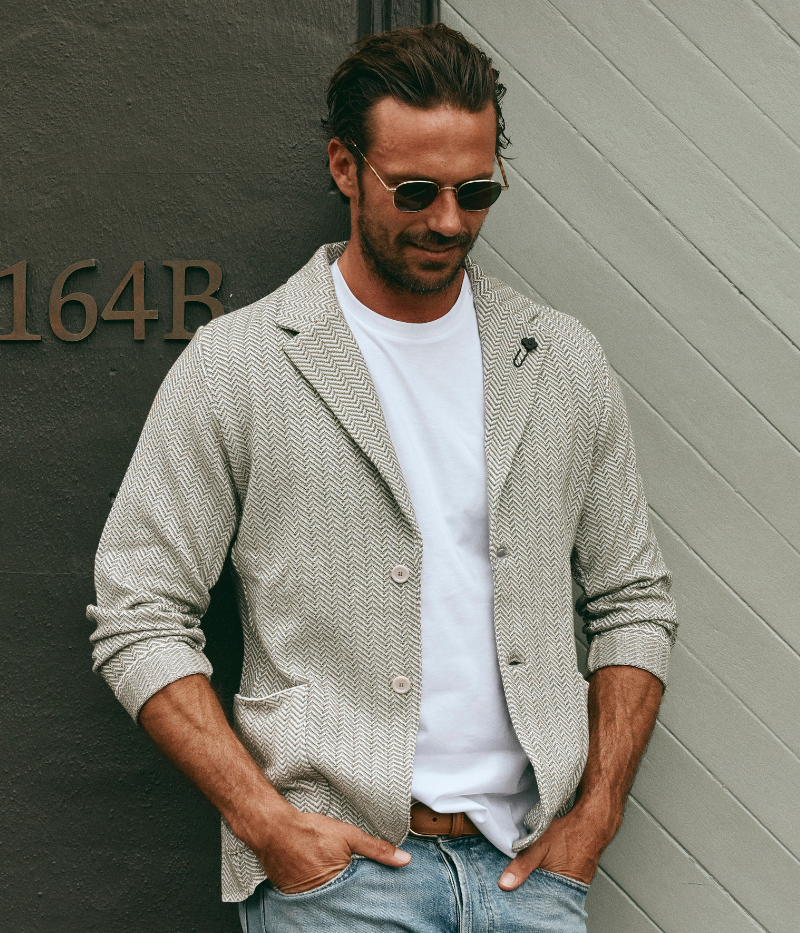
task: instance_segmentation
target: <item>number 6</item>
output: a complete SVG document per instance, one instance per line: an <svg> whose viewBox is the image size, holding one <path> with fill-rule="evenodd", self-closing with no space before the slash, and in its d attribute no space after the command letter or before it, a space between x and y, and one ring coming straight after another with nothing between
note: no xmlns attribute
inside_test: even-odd
<svg viewBox="0 0 800 933"><path fill-rule="evenodd" d="M51 291L49 307L50 322L52 329L56 336L65 341L75 342L86 338L93 330L97 322L97 306L93 297L85 293L72 293L62 297L62 291L67 278L74 272L80 269L96 266L97 260L90 259L74 263L63 271L56 280ZM84 305L85 311L85 324L83 330L79 333L70 332L64 326L62 319L62 306L69 301L76 301Z"/></svg>

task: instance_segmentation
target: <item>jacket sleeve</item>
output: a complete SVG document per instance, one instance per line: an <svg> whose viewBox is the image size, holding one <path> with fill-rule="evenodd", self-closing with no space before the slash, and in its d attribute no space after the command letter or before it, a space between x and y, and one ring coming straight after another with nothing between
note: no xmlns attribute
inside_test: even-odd
<svg viewBox="0 0 800 933"><path fill-rule="evenodd" d="M134 719L146 701L169 683L194 673L211 674L211 666L203 652L205 638L198 624L209 603L209 589L217 580L238 522L238 503L204 371L202 355L203 334L200 329L171 370L158 393L102 535L96 561L95 582L98 605L89 605L86 616L97 624L92 636L94 669L101 673Z"/></svg>
<svg viewBox="0 0 800 933"><path fill-rule="evenodd" d="M572 557L573 575L584 592L576 607L583 620L583 630L589 642L588 674L606 666L625 665L648 670L666 684L669 655L677 630L675 605L669 594L671 577L664 563L649 521L647 506L640 477L636 468L635 455L625 404L618 384L603 358L605 387L593 454L592 468L578 524Z"/></svg>

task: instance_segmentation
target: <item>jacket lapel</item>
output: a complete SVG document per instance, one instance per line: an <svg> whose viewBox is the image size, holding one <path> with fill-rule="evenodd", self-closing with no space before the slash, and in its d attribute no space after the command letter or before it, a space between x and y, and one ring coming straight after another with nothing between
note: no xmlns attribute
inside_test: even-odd
<svg viewBox="0 0 800 933"><path fill-rule="evenodd" d="M337 302L330 265L343 251L344 243L320 248L308 264L286 284L282 307L276 318L276 325L293 335L285 342L284 351L293 364L324 401L345 430L378 470L412 527L417 528L413 507L368 368Z"/></svg>
<svg viewBox="0 0 800 933"><path fill-rule="evenodd" d="M473 290L483 357L485 414L485 444L487 467L487 490L490 515L495 510L526 424L532 414L541 372L550 347L550 335L537 311L537 306L511 289L484 275L474 263L469 262L467 267ZM520 341L526 337L534 337L538 346L521 361L524 351ZM521 366L514 366L514 360L519 350Z"/></svg>

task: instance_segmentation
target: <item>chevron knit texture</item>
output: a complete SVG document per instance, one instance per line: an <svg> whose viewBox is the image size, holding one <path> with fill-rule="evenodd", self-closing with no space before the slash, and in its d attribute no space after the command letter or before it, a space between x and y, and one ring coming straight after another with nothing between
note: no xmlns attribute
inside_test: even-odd
<svg viewBox="0 0 800 933"><path fill-rule="evenodd" d="M245 643L241 693L235 699L235 731L271 782L298 809L324 813L398 844L406 837L420 698L420 573L423 545L409 496L366 365L338 306L329 267L344 244L322 247L304 268L271 296L201 328L164 380L101 538L96 570L97 605L87 610L94 623L94 663L134 718L150 696L171 682L196 672L211 675L199 624L229 548L235 572ZM539 836L557 813L566 813L585 763L588 744L586 683L577 670L572 620L571 575L585 592L578 605L590 642L589 669L618 664L642 667L664 680L676 628L669 577L651 530L622 397L596 341L578 322L517 294L469 263L484 359L485 431L497 649L510 714L519 739L535 768L541 799L525 818L530 833L515 844L520 849ZM256 857L223 823L223 899L244 900L266 876ZM512 362L523 337L535 337L538 346L518 369ZM390 682L400 674L412 681L409 693L395 693ZM400 563L411 569L407 582L394 582L390 570Z"/></svg>

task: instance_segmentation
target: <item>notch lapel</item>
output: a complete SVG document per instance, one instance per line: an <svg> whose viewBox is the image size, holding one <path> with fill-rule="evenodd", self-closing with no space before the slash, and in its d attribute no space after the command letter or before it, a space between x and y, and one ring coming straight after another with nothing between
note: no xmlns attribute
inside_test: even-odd
<svg viewBox="0 0 800 933"><path fill-rule="evenodd" d="M485 276L474 263L469 262L468 270L472 284L483 359L485 420L485 445L487 468L487 492L490 514L495 510L527 422L534 412L534 404L541 373L550 348L550 335L537 311L537 306L511 289ZM524 337L534 337L538 346L529 353L518 368L513 363Z"/></svg>
<svg viewBox="0 0 800 933"><path fill-rule="evenodd" d="M285 342L284 352L296 368L321 397L345 430L378 470L412 527L417 528L413 507L370 374L359 347L345 320L337 301L329 265L342 253L344 243L321 248L304 268L288 282L281 310L276 319L276 325L295 334Z"/></svg>

